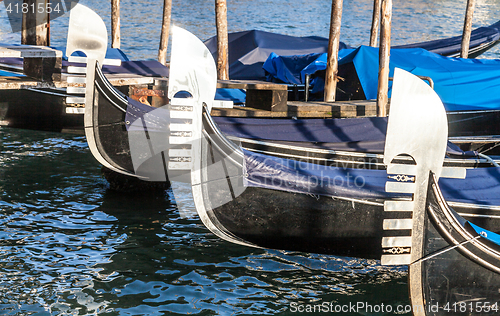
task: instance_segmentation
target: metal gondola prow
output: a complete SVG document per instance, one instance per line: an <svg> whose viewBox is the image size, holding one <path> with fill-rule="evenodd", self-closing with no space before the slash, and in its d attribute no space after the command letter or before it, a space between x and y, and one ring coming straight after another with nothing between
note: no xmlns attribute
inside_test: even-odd
<svg viewBox="0 0 500 316"><path fill-rule="evenodd" d="M205 103L210 111L215 96L217 81L217 72L215 62L210 52L203 42L186 30L176 26L172 26L172 46L170 62L170 70L168 88L168 95L169 99L173 99L178 92L183 91L190 92L194 100L200 104Z"/></svg>
<svg viewBox="0 0 500 316"><path fill-rule="evenodd" d="M217 236L227 241L237 244L256 247L228 231L217 219L213 214L213 209L230 201L242 193L245 189L243 184L244 166L242 149L228 141L216 127L212 128L209 113L214 100L217 82L217 74L215 62L209 51L202 41L188 31L174 26L172 30L172 47L168 93L170 104L166 106L171 120L170 124L167 168L170 181L174 183L177 179L184 181L189 177L194 204L199 217L207 228ZM172 187L175 196L182 196L182 192L177 194L175 182ZM182 93L184 98L178 97ZM203 115L209 116L205 120Z"/></svg>
<svg viewBox="0 0 500 316"><path fill-rule="evenodd" d="M112 165L104 156L107 154L101 152L96 141L96 130L99 126L95 119L96 117L97 106L95 98L96 83L95 83L97 67L101 67L104 62L107 48L107 29L101 17L89 8L80 4L78 4L71 10L66 53L70 62L77 62L85 64L85 66L68 66L68 73L77 75L75 76L68 76L68 83L73 84L85 84L85 88L75 87L68 87L67 93L85 94L85 98L79 98L69 97L68 101L85 104L84 124L85 134L89 148L96 159L100 163L105 167L122 174L129 175L133 175L118 166ZM71 56L71 54L78 51L84 53L86 57Z"/></svg>
<svg viewBox="0 0 500 316"><path fill-rule="evenodd" d="M73 52L80 51L85 53L86 57L97 60L101 66L102 65L106 55L108 36L105 23L99 15L89 8L81 4L77 4L71 11L70 15L66 51L66 56L71 56Z"/></svg>
<svg viewBox="0 0 500 316"><path fill-rule="evenodd" d="M386 192L408 193L407 200L387 201L384 206L386 213L383 227L388 236L383 238L382 245L383 250L382 263L387 265L408 264L421 258L421 242L417 235L422 228L429 173L435 174L437 178L441 176L455 178L465 178L465 168L444 168L443 164L447 145L447 121L445 109L440 99L430 86L417 77L401 69L396 69L384 154L384 163L387 167L389 178L395 180L386 182ZM413 160L413 164L399 164L393 163L394 158L403 155L410 156ZM393 233L402 230L407 233Z"/></svg>
<svg viewBox="0 0 500 316"><path fill-rule="evenodd" d="M384 205L385 215L383 226L387 236L382 239L383 254L380 262L385 265L410 265L409 272L409 280L417 280L410 283L410 297L414 306L424 306L424 300L419 280L422 273L422 265L417 262L424 256L424 239L426 216L426 203L429 178L430 174L434 174L437 180L440 176L459 178L465 178L465 169L459 168L442 168L446 151L448 131L446 114L443 104L431 87L417 77L401 69L396 69L387 132L384 154L384 162L387 167L388 178L395 180L386 182L386 192L408 193L407 200L386 201ZM410 156L413 160L413 164L397 164L392 162L396 157L403 155ZM417 310L414 314L419 315Z"/></svg>

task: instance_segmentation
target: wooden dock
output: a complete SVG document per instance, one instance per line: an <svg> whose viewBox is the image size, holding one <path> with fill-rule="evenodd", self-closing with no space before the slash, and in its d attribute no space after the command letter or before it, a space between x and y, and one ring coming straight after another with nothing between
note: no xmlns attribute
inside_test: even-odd
<svg viewBox="0 0 500 316"><path fill-rule="evenodd" d="M376 116L377 112L376 107L376 100L371 100L367 101L363 100L355 101L338 101L333 103L321 102L313 102L287 101L287 111L270 111L249 107L235 106L232 108L214 108L210 111L212 116L241 117L270 118L341 118L364 117L371 117Z"/></svg>
<svg viewBox="0 0 500 316"><path fill-rule="evenodd" d="M275 83L251 80L218 80L217 88L234 89L242 89L246 90L246 106L235 106L232 108L213 108L211 112L212 116L241 117L278 118L333 118L368 117L377 115L377 106L375 100L371 101L360 100L352 101L322 102L287 101L288 93L288 85Z"/></svg>
<svg viewBox="0 0 500 316"><path fill-rule="evenodd" d="M61 80L55 81L41 81L26 77L0 77L0 90L16 90L30 88L66 88L70 85L67 81L68 74L62 74ZM138 85L153 84L156 78L152 77L126 75L120 74L111 74L106 76L112 85L119 87L122 86L129 86Z"/></svg>

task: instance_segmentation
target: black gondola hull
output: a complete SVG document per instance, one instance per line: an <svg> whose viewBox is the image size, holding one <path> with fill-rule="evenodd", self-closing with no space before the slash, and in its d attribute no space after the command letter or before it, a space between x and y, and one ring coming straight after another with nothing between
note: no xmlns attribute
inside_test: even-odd
<svg viewBox="0 0 500 316"><path fill-rule="evenodd" d="M431 176L426 205L426 217L424 231L424 258L416 263L422 266L421 273L412 274L410 265L409 284L416 284L416 292L421 291L421 294L414 292L410 295L423 295L425 306L416 307L423 310L425 315L478 315L497 314L500 310L499 302L500 274L500 246L478 234L475 230L456 213L448 207L441 194L439 188ZM495 227L480 226L485 229L495 231Z"/></svg>

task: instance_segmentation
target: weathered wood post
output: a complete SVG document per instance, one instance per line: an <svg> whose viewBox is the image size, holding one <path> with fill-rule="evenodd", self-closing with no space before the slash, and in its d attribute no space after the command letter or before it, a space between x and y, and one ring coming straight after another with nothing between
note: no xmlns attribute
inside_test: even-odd
<svg viewBox="0 0 500 316"><path fill-rule="evenodd" d="M50 0L23 0L23 4L27 4L28 11L23 13L21 35L21 44L30 45L46 46L50 45L50 22L48 10L46 9L50 4ZM23 58L23 73L28 76L43 81L57 81L61 79L62 58L54 57L48 58ZM38 10L43 7L45 10Z"/></svg>
<svg viewBox="0 0 500 316"><path fill-rule="evenodd" d="M218 80L229 80L228 50L228 40L227 17L227 7L226 0L215 0L216 21L217 37L217 56L218 54L217 66Z"/></svg>
<svg viewBox="0 0 500 316"><path fill-rule="evenodd" d="M343 0L332 0L331 20L330 29L328 50L327 59L328 59L327 64L325 80L324 98L325 102L335 102L337 81L338 65L338 55L340 39L340 33L341 23L343 4Z"/></svg>
<svg viewBox="0 0 500 316"><path fill-rule="evenodd" d="M469 47L470 41L472 24L473 14L475 6L475 0L468 0L467 3L466 13L465 15L463 33L461 45L461 58L468 58Z"/></svg>
<svg viewBox="0 0 500 316"><path fill-rule="evenodd" d="M368 44L372 47L376 47L377 45L377 39L380 21L381 1L379 0L374 0L373 10L372 21L370 36L370 44Z"/></svg>
<svg viewBox="0 0 500 316"><path fill-rule="evenodd" d="M160 43L158 54L158 60L161 64L166 65L167 49L168 46L169 32L171 17L172 0L164 0L164 2L162 24Z"/></svg>
<svg viewBox="0 0 500 316"><path fill-rule="evenodd" d="M389 66L390 56L391 29L392 9L392 0L382 0L381 13L381 29L380 34L379 57L379 70L378 81L377 104L377 115L380 117L384 117L387 115L388 93Z"/></svg>
<svg viewBox="0 0 500 316"><path fill-rule="evenodd" d="M111 41L112 39L111 47L114 48L120 48L120 0L111 0Z"/></svg>
<svg viewBox="0 0 500 316"><path fill-rule="evenodd" d="M38 8L39 5L44 7L45 9L50 0L23 0L23 5L25 2L28 6L28 13L23 13L22 27L21 38L21 44L29 45L33 45L46 46L50 45L50 28L49 13L43 9L41 13L36 10L34 12L29 8Z"/></svg>

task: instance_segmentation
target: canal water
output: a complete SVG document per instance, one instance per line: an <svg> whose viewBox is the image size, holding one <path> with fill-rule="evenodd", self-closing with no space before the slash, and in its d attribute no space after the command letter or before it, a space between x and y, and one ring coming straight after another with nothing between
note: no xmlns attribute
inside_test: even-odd
<svg viewBox="0 0 500 316"><path fill-rule="evenodd" d="M230 244L211 235L196 216L181 216L172 193L169 189L162 194L123 194L111 191L101 174L99 164L91 157L84 136L17 130L0 127L0 315L251 315L311 315L323 312L345 310L340 315L408 315L408 295L405 267L381 267L377 261L295 252L255 249ZM306 1L298 0L228 0L229 31L257 29L299 36L317 35L327 37L328 33L331 0ZM394 0L392 44L402 44L457 35L461 33L466 0L420 1ZM160 0L121 1L122 48L132 59L155 59L158 45L162 10ZM172 22L189 30L204 40L215 34L213 0L173 1ZM372 0L345 0L341 33L342 40L352 46L368 44ZM491 24L500 17L500 1L478 0L474 18L474 27ZM64 45L68 16L52 21L52 45ZM109 1L81 0L103 17L109 27ZM3 6L0 15L0 41L18 41L20 34L10 34ZM484 58L500 58L499 51L496 47Z"/></svg>

